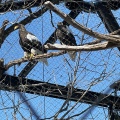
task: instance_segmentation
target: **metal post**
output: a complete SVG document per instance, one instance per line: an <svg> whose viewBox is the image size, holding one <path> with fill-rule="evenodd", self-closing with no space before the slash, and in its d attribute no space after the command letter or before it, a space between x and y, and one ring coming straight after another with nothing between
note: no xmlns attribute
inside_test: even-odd
<svg viewBox="0 0 120 120"><path fill-rule="evenodd" d="M113 104L109 105L108 110L109 120L115 120L113 110L113 105L111 105Z"/></svg>

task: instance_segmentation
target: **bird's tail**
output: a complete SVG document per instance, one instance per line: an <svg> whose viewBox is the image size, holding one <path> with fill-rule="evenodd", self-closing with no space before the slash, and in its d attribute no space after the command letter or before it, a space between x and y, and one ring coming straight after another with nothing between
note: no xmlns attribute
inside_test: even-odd
<svg viewBox="0 0 120 120"><path fill-rule="evenodd" d="M70 51L66 53L70 54L69 55L72 61L75 61L76 55L77 57L77 52L75 51Z"/></svg>
<svg viewBox="0 0 120 120"><path fill-rule="evenodd" d="M33 56L43 54L43 52L37 49L33 48L31 50L31 54L33 54ZM44 64L48 66L47 58L44 58L40 59L36 60L36 61L46 63Z"/></svg>
<svg viewBox="0 0 120 120"><path fill-rule="evenodd" d="M48 63L47 58L41 58L43 59L38 59L39 62L43 62L47 67L48 65Z"/></svg>

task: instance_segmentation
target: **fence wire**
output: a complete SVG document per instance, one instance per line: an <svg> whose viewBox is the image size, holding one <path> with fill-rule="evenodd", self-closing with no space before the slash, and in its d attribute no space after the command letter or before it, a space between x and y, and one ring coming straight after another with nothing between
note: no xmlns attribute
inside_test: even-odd
<svg viewBox="0 0 120 120"><path fill-rule="evenodd" d="M38 81L55 84L56 86L61 85L70 88L67 92L67 99L61 99L49 97L51 93L51 88L47 89L47 93L44 87L43 89L42 87L43 93L37 87L37 85L32 85L29 82L23 85L22 91L21 95L24 97L19 96L18 91L10 90L11 91L2 90L2 85L3 79L1 80L0 103L0 117L4 120L34 120L38 119L42 120L84 120L102 120L106 120L111 119L112 115L113 114L109 114L109 110L108 107L104 107L93 104L87 104L79 101L71 101L70 98L75 88L84 90L83 95L84 97L85 92L92 91L99 93L104 93L109 96L111 95L115 96L120 97L119 90L116 96L114 89L109 88L111 84L120 79L120 53L119 48L115 47L110 49L91 51L93 50L85 51L78 51L76 56L75 61L72 61L68 53L59 56L47 58L48 66L47 66L41 62L37 63L25 78ZM43 45L49 40L52 34L56 32L58 22L63 22L62 18L52 11L46 9L44 12L44 1L38 5L38 1L29 1L29 4L25 1L20 0L16 1L9 1L1 1L0 8L1 12L10 2L11 7L5 11L0 13L0 24L2 29L2 24L4 20L8 20L9 22L5 28L5 32L3 37L4 41L1 45L0 52L0 59L4 59L4 64L20 59L24 56L24 52L20 45L19 41L20 39L19 34L19 30L13 30L14 24L22 22L25 26L26 30L30 32L36 36ZM108 34L114 31L119 29L120 20L119 16L120 12L120 4L119 0L103 0L99 1L95 0L94 1L80 0L75 0L71 2L60 1L59 4L54 4L57 8L66 14L70 14L71 10L75 12L79 12L79 14L75 19L78 23L92 30L101 34ZM96 39L75 28L71 25L68 25L69 29L71 30L76 42L77 46L87 45ZM7 75L14 76L18 77L20 73L24 68L30 61L19 64L21 65L17 64L9 68L5 73L7 77ZM115 104L119 104L118 101L114 101L113 105L114 119L115 120L120 118L120 108L116 110L114 107ZM18 3L21 2L21 9L13 8L14 2ZM54 36L51 38L56 39L52 44L61 44L61 42ZM33 94L26 93L27 90L33 92L36 88L39 95L35 93ZM61 50L47 50L47 53L56 52ZM63 94L58 87L58 91L62 96ZM38 13L39 10L43 11L43 14ZM68 38L65 38L67 44L68 42ZM26 85L30 85L32 87L26 87ZM82 100L82 95L78 97ZM103 10L108 10L109 12L105 13L107 12ZM8 34L8 30L11 32ZM95 100L97 102L97 96ZM105 97L99 97L102 99ZM35 112L37 116L35 118ZM106 94L105 92L109 90ZM102 40L103 43L105 40ZM23 6L22 1L24 4ZM24 19L29 18L26 20ZM20 8L20 6L17 7ZM45 95L48 94L48 96Z"/></svg>

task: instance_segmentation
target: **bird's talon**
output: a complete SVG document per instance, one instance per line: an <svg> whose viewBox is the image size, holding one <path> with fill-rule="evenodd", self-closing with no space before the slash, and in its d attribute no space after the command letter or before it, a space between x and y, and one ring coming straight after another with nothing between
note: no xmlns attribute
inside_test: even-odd
<svg viewBox="0 0 120 120"><path fill-rule="evenodd" d="M30 55L31 60L34 56L34 54L30 54Z"/></svg>
<svg viewBox="0 0 120 120"><path fill-rule="evenodd" d="M24 25L18 23L14 28L15 29L19 28L19 35L20 39L19 43L20 43L22 50L23 48L24 54L24 58L27 58L28 60L29 62L29 60L33 61L33 57L34 57L39 54L43 54L43 51L42 46L43 46L37 37L31 33L26 30ZM45 59L46 61L41 61L43 62L47 65L47 59ZM48 50L44 49L45 53L47 53L47 51ZM31 10L30 12L32 13ZM29 8L28 10L30 10Z"/></svg>
<svg viewBox="0 0 120 120"><path fill-rule="evenodd" d="M29 59L31 57L26 56L23 58Z"/></svg>

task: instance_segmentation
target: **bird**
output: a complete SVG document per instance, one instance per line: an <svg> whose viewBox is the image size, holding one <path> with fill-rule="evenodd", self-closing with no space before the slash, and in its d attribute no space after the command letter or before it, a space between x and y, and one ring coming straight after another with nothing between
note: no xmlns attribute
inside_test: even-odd
<svg viewBox="0 0 120 120"><path fill-rule="evenodd" d="M87 2L86 0L86 2L82 0L75 0L73 1L65 2L65 5L67 9L78 12L82 12L83 11L89 13L89 12L96 13L96 10L94 5L93 2ZM99 2L100 2L100 1L99 0ZM97 2L96 1L96 3L97 3Z"/></svg>
<svg viewBox="0 0 120 120"><path fill-rule="evenodd" d="M68 8L70 10L76 10L80 9L80 7L79 2L84 0L80 0L78 3L78 1L66 2L65 3L66 8Z"/></svg>
<svg viewBox="0 0 120 120"><path fill-rule="evenodd" d="M3 43L4 41L4 32L6 27L9 22L8 20L4 20L1 28L0 29L0 48Z"/></svg>
<svg viewBox="0 0 120 120"><path fill-rule="evenodd" d="M58 22L57 27L55 34L55 38L59 40L61 44L66 45L73 46L77 46L77 44L74 36L68 26L63 24L62 22ZM69 55L72 61L76 61L75 60L77 53L74 51L71 51L67 52Z"/></svg>
<svg viewBox="0 0 120 120"><path fill-rule="evenodd" d="M19 29L19 38L20 36L19 45L20 43L22 50L23 48L24 53L24 57L27 58L32 58L32 57L40 54L47 53L47 51L43 46L40 41L35 35L30 32L26 30L25 26L22 24L16 24L14 28L14 30ZM47 58L43 58L38 60L41 61L47 65L48 65Z"/></svg>

